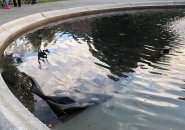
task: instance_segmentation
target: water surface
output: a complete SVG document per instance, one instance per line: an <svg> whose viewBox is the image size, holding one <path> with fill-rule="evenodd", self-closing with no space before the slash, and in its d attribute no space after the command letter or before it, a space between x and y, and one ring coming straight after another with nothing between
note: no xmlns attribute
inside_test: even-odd
<svg viewBox="0 0 185 130"><path fill-rule="evenodd" d="M13 53L13 56L22 57L23 63L14 63L18 69L34 77L47 95L64 95L72 97L79 101L102 101L101 104L87 109L71 117L70 116L54 127L55 130L124 130L184 130L185 126L185 101L184 103L185 95L184 91L185 71L185 49L184 40L185 28L184 9L158 9L154 10L141 10L120 12L101 15L96 17L92 16L81 18L57 25L50 26L27 34L19 38L6 49L5 54ZM51 52L48 55L48 59L43 61L38 59L38 51L47 49ZM161 51L164 46L171 46L170 54L162 54ZM32 107L37 108L39 103L33 103ZM103 98L107 96L112 97L108 99ZM31 112L37 112L36 109Z"/></svg>

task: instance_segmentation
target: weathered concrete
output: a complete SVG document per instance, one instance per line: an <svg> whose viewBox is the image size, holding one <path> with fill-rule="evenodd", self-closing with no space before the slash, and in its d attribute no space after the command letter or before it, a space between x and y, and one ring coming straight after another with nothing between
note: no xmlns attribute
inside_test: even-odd
<svg viewBox="0 0 185 130"><path fill-rule="evenodd" d="M179 3L184 4L185 2L184 0L64 0L60 2L56 2L37 4L33 5L29 4L24 5L23 4L21 8L13 8L9 10L5 10L0 8L0 25L7 22L23 17L29 15L33 14L47 11L58 10L62 9L78 7L87 6L99 5L112 4L118 4L123 3L127 4L127 3L131 4L138 3L147 3L158 2L162 2Z"/></svg>
<svg viewBox="0 0 185 130"><path fill-rule="evenodd" d="M0 39L0 43L1 43L7 42L8 44L8 39L12 39L13 38L12 33L11 33L7 31L6 32L6 28L5 30L4 28L0 26L0 34L1 38ZM4 50L3 47L4 49L3 44L0 44L0 52L1 52Z"/></svg>
<svg viewBox="0 0 185 130"><path fill-rule="evenodd" d="M47 126L43 124L28 111L14 96L8 88L4 82L4 81L2 78L2 76L0 76L0 85L1 83L0 90L0 129L3 130L50 130L46 127Z"/></svg>
<svg viewBox="0 0 185 130"><path fill-rule="evenodd" d="M4 24L0 26L3 30L0 30L0 37L2 37L2 39L0 41L0 54L1 56L3 52L4 50L5 49L6 49L9 44L7 43L10 43L14 41L16 37L17 37L24 33L37 27L42 26L48 24L48 22L46 18L40 13L36 13L38 14L35 14L23 17L24 18L20 18L10 22Z"/></svg>
<svg viewBox="0 0 185 130"><path fill-rule="evenodd" d="M4 50L10 43L12 41L17 37L24 33L33 29L50 23L59 21L59 20L71 18L81 16L92 14L102 13L103 12L129 9L138 8L164 7L174 7L177 5L185 5L185 3L181 0L176 1L172 0L152 0L154 1L146 0L137 0L133 1L125 0L108 0L104 1L92 0L87 0L83 1L79 0L70 0L68 1L58 2L54 3L25 6L26 8L14 9L8 10L0 10L0 14L1 23L5 23L6 24L0 25L0 52L1 56ZM14 96L8 88L0 75L0 82L1 86L0 87L0 129L5 130L43 130L41 129L47 130L48 128L43 124L28 111ZM65 8L77 6L82 6L84 7L79 7L66 9L47 12L42 11L57 9L61 9L64 5L68 5ZM95 6L87 6L89 5L93 5L95 4L100 4ZM23 17L18 20L19 17ZM12 21L12 19L17 19ZM12 22L6 23L8 21ZM17 13L17 15L14 14Z"/></svg>
<svg viewBox="0 0 185 130"><path fill-rule="evenodd" d="M71 8L62 10L58 10L54 11L44 12L42 13L45 18L47 18L48 22L50 23L57 22L57 21L69 18L81 16L88 15L89 13L86 7L79 7L75 8Z"/></svg>

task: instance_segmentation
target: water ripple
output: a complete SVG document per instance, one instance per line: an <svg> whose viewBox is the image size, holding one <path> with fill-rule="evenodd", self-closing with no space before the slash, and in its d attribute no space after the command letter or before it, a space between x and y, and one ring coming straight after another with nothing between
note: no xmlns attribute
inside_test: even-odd
<svg viewBox="0 0 185 130"><path fill-rule="evenodd" d="M86 100L95 101L101 100L106 95L112 97L99 105L90 108L56 126L55 130L65 129L86 130L103 130L101 129L112 130L184 130L185 126L184 120L185 116L184 110L185 108L185 58L185 26L184 9L168 9L164 10L158 9L152 10L128 11L110 15L105 14L98 17L88 17L88 19L80 19L71 22L45 28L23 36L10 45L5 52L5 54L13 53L13 56L20 55L24 62L17 65L18 69L35 77L45 93L48 95L65 95L73 97L77 100L82 101ZM48 59L40 64L38 62L38 50L49 49ZM171 47L169 54L160 53L165 45ZM40 41L39 36L44 37Z"/></svg>

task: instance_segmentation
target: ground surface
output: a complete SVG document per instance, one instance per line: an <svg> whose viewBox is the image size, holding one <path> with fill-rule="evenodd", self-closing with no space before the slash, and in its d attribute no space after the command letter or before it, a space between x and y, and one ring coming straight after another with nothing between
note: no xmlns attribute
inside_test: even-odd
<svg viewBox="0 0 185 130"><path fill-rule="evenodd" d="M135 1L127 0L65 0L61 1L55 2L44 3L40 3L32 5L33 4L23 4L21 8L18 7L10 9L1 9L0 7L0 25L2 25L2 24L13 20L21 17L37 13L45 11L58 10L60 9L71 8L83 6L90 5L97 5L119 3L132 3L143 2L160 1L170 1L168 0L133 0Z"/></svg>

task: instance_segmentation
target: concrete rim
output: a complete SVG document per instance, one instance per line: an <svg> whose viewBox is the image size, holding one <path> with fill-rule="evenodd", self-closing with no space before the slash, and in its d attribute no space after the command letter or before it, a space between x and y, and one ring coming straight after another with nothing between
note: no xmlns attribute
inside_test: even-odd
<svg viewBox="0 0 185 130"><path fill-rule="evenodd" d="M153 2L145 3L147 2L139 3L128 3L112 4L92 6L79 7L60 10L51 11L47 12L43 12L27 16L7 23L0 26L0 56L2 56L4 51L10 43L14 41L16 38L25 33L36 28L56 22L61 20L82 16L96 14L107 12L116 11L136 9L162 8L168 7L173 8L171 7L184 6L185 4L183 1L177 2L179 1L170 0L168 1L163 1ZM45 130L49 130L49 128L31 114L18 100L12 93L8 88L3 79L1 75L0 76L0 85L1 83L0 90L0 129L5 130L40 130L44 129Z"/></svg>

